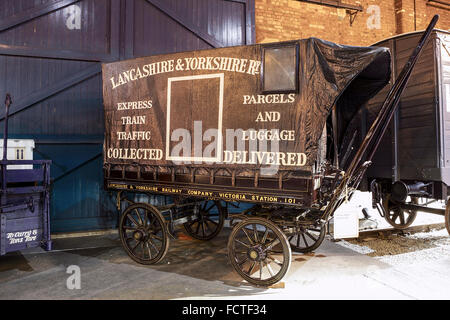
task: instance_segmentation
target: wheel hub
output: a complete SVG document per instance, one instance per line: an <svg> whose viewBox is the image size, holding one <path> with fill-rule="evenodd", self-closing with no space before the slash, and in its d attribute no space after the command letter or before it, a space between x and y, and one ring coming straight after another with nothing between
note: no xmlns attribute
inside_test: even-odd
<svg viewBox="0 0 450 320"><path fill-rule="evenodd" d="M253 261L258 261L256 262L262 261L266 259L266 255L262 246L260 245L254 247L249 249L247 253L248 257Z"/></svg>
<svg viewBox="0 0 450 320"><path fill-rule="evenodd" d="M144 240L144 239L147 235L146 233L141 230L138 230L134 232L133 237L136 241L140 241Z"/></svg>

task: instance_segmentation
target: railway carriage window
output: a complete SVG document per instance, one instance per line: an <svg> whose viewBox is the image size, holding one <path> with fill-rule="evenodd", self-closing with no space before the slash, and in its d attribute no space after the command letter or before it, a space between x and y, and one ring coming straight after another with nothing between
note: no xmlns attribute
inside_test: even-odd
<svg viewBox="0 0 450 320"><path fill-rule="evenodd" d="M285 46L267 47L263 48L263 78L262 82L263 92L267 93L272 92L297 92L298 66L298 49L297 45L290 44Z"/></svg>

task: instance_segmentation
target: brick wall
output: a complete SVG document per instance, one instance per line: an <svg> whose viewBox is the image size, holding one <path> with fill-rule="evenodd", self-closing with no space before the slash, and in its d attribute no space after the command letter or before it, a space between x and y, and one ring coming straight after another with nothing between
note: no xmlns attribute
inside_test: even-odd
<svg viewBox="0 0 450 320"><path fill-rule="evenodd" d="M428 0L342 0L343 3L362 6L364 12L359 12L354 18L352 25L350 25L350 15L345 9L341 9L293 0L256 0L256 39L258 43L272 42L305 38L312 36L343 44L354 45L368 45L397 34L414 31L424 29L433 15L439 13L441 17L438 27L450 31L450 6L427 4ZM416 10L414 15L414 6Z"/></svg>

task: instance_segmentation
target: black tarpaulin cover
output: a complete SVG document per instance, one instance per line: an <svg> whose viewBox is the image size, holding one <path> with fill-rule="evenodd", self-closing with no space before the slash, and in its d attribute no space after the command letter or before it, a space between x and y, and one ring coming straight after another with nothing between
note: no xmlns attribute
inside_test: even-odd
<svg viewBox="0 0 450 320"><path fill-rule="evenodd" d="M242 169L239 174L245 174L257 168L271 166L291 171L311 169L317 158L318 144L324 127L333 105L337 106L339 125L339 141L349 122L362 105L387 84L390 78L390 53L386 48L344 46L314 38L274 44L264 44L197 51L146 57L103 65L103 81L105 120L104 164L137 164L145 166L173 166L192 165ZM265 50L297 46L297 91L263 92L262 82L265 68L264 58ZM285 67L279 62L279 72L286 73ZM266 71L274 72L272 67Z"/></svg>

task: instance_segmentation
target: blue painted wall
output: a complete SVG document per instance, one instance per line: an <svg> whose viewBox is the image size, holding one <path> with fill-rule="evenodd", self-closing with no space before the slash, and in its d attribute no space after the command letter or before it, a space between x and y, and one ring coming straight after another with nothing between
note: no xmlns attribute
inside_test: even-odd
<svg viewBox="0 0 450 320"><path fill-rule="evenodd" d="M101 63L149 55L254 43L254 0L239 1L221 0L1 0L0 5L0 102L7 92L11 93L13 100L9 125L11 138L35 139L35 159L49 159L53 161L51 172L53 180L51 207L51 229L55 232L102 229L116 227L118 219L114 197L103 189L102 155L103 121ZM3 108L0 108L0 132L4 131Z"/></svg>

